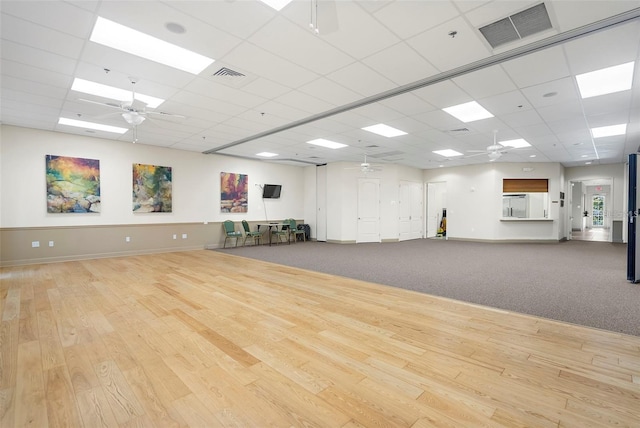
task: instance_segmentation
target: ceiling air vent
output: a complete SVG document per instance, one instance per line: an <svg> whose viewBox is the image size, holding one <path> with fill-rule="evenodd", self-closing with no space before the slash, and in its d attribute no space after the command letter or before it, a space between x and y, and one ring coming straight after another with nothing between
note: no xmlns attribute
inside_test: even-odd
<svg viewBox="0 0 640 428"><path fill-rule="evenodd" d="M519 40L552 28L552 25L544 3L535 6L480 28L480 31L491 46L495 48L504 44Z"/></svg>
<svg viewBox="0 0 640 428"><path fill-rule="evenodd" d="M211 76L219 82L228 85L233 86L237 88L249 83L250 81L255 79L255 76L249 77L243 73L226 67L222 67Z"/></svg>
<svg viewBox="0 0 640 428"><path fill-rule="evenodd" d="M223 67L213 74L213 76L235 77L245 77L245 75L239 72L233 70L226 67Z"/></svg>

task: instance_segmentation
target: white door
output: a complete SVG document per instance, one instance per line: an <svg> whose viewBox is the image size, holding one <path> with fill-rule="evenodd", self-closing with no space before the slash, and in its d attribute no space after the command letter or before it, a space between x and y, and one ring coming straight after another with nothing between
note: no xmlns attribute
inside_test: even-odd
<svg viewBox="0 0 640 428"><path fill-rule="evenodd" d="M399 215L399 241L402 241L411 239L411 188L409 182L401 181L399 187L398 209Z"/></svg>
<svg viewBox="0 0 640 428"><path fill-rule="evenodd" d="M424 192L422 183L411 183L411 213L410 217L411 225L411 239L418 239L423 237L423 229L424 221L423 217L424 209Z"/></svg>
<svg viewBox="0 0 640 428"><path fill-rule="evenodd" d="M373 242L381 242L380 235L380 207L379 184L379 179L374 179L358 178L357 213L358 217L357 226L357 234L356 243Z"/></svg>
<svg viewBox="0 0 640 428"><path fill-rule="evenodd" d="M423 221L422 213L423 209L423 199L422 184L405 181L401 181L399 188L399 241L421 238Z"/></svg>
<svg viewBox="0 0 640 428"><path fill-rule="evenodd" d="M327 233L326 192L327 186L326 182L327 178L327 166L318 166L316 169L316 190L317 221L315 235L316 240L322 242L326 242L327 237Z"/></svg>

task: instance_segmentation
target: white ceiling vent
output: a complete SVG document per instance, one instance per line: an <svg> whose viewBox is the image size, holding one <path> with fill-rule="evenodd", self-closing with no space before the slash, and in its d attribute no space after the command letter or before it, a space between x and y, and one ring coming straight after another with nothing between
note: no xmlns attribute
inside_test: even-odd
<svg viewBox="0 0 640 428"><path fill-rule="evenodd" d="M480 28L480 31L491 46L495 48L504 44L519 40L529 36L553 28L544 3L540 4Z"/></svg>

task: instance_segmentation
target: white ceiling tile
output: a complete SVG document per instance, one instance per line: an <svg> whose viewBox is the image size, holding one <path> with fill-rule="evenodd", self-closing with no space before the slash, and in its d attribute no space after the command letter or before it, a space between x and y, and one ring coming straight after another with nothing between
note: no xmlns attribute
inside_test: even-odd
<svg viewBox="0 0 640 428"><path fill-rule="evenodd" d="M354 2L340 1L333 2L336 8L335 12L337 24L337 30L328 32L325 29L325 22L322 21L323 17L320 13L323 7L330 7L332 2L318 1L319 15L318 23L319 31L319 38L327 42L356 59L362 59L397 43L401 40L391 32L376 19L368 14L363 14L359 5Z"/></svg>
<svg viewBox="0 0 640 428"><path fill-rule="evenodd" d="M415 82L437 74L438 70L405 43L398 43L375 54L362 60L362 62L382 75L387 77L394 83L399 86Z"/></svg>
<svg viewBox="0 0 640 428"><path fill-rule="evenodd" d="M283 58L285 58L301 67L311 70L322 75L335 71L353 62L353 58L341 52L334 49L322 38L293 24L284 18L277 17L252 35L248 40L255 45ZM281 42L287 39L287 43Z"/></svg>
<svg viewBox="0 0 640 428"><path fill-rule="evenodd" d="M256 75L258 75L282 85L292 88L297 88L319 77L318 73L307 68L295 64L286 57L281 57L260 49L256 46L250 43L243 43L223 58L225 62L236 65Z"/></svg>
<svg viewBox="0 0 640 428"><path fill-rule="evenodd" d="M40 50L49 52L67 57L77 57L80 53L85 42L80 38L41 26L22 19L3 14L1 19L2 31L2 39Z"/></svg>
<svg viewBox="0 0 640 428"><path fill-rule="evenodd" d="M569 60L572 73L579 74L633 61L638 59L640 47L640 21L637 20L603 32L599 32L567 43L563 47Z"/></svg>
<svg viewBox="0 0 640 428"><path fill-rule="evenodd" d="M47 52L26 46L20 45L16 43L3 40L0 49L2 55L2 59L10 60L19 63L35 67L45 71L49 70L65 74L72 74L76 66L76 61L60 55Z"/></svg>
<svg viewBox="0 0 640 428"><path fill-rule="evenodd" d="M447 71L484 58L488 57L491 53L479 37L477 32L462 18L457 18L433 29L411 38L407 39L408 44L412 47L440 71ZM457 34L454 39L447 34L452 31L456 31Z"/></svg>
<svg viewBox="0 0 640 428"><path fill-rule="evenodd" d="M344 86L342 86L335 82L325 78L321 78L300 87L299 90L308 95L338 106L344 105L363 98L355 92Z"/></svg>
<svg viewBox="0 0 640 428"><path fill-rule="evenodd" d="M480 99L512 91L517 88L500 66L492 66L470 73L452 79L454 83L469 94L473 99Z"/></svg>
<svg viewBox="0 0 640 428"><path fill-rule="evenodd" d="M496 116L508 115L525 111L531 110L532 107L525 96L518 90L517 90L477 100L480 104L489 111Z"/></svg>
<svg viewBox="0 0 640 428"><path fill-rule="evenodd" d="M413 94L424 100L439 109L445 108L459 104L468 102L473 100L472 97L450 81L446 81L424 87L413 91Z"/></svg>
<svg viewBox="0 0 640 428"><path fill-rule="evenodd" d="M640 2L636 0L618 0L614 1L589 1L585 2L581 1L555 1L551 2L549 7L553 12L555 18L559 25L559 29L564 32L587 24L593 22L636 8L640 7Z"/></svg>
<svg viewBox="0 0 640 428"><path fill-rule="evenodd" d="M521 87L526 87L535 85L564 78L570 75L570 71L562 48L556 46L502 63L501 65L505 70L511 80Z"/></svg>
<svg viewBox="0 0 640 428"><path fill-rule="evenodd" d="M392 31L404 39L412 37L427 30L440 25L454 18L460 14L450 1L438 1L434 2L422 1L398 1L389 4L374 13L375 17Z"/></svg>
<svg viewBox="0 0 640 428"><path fill-rule="evenodd" d="M2 0L2 13L8 15L19 16L33 23L64 33L83 38L89 34L92 28L93 22L93 17L92 13L73 4L68 2L64 3L60 2L42 1L10 1ZM3 33L10 30L3 28Z"/></svg>
<svg viewBox="0 0 640 428"><path fill-rule="evenodd" d="M193 18L201 20L204 19L211 25L227 33L239 38L244 39L248 37L276 16L276 12L262 3L253 1L176 1L171 3L172 7Z"/></svg>
<svg viewBox="0 0 640 428"><path fill-rule="evenodd" d="M577 89L574 78L565 78L530 87L520 89L531 105L535 108L571 102L578 102L580 98Z"/></svg>
<svg viewBox="0 0 640 428"><path fill-rule="evenodd" d="M362 97L373 95L397 87L393 82L361 63L353 63L341 69L328 75L327 78L358 93Z"/></svg>

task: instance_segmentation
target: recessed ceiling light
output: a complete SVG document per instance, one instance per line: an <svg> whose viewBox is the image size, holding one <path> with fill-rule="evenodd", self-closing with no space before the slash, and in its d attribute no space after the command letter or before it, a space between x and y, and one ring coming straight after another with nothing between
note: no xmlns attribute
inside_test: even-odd
<svg viewBox="0 0 640 428"><path fill-rule="evenodd" d="M593 128L591 128L591 131L593 138L599 138L613 136L622 135L626 133L627 124L619 124L615 125Z"/></svg>
<svg viewBox="0 0 640 428"><path fill-rule="evenodd" d="M262 2L271 7L277 11L279 11L291 2L293 0L261 0Z"/></svg>
<svg viewBox="0 0 640 428"><path fill-rule="evenodd" d="M212 59L140 32L106 19L98 17L90 38L91 41L153 61L197 75L215 61Z"/></svg>
<svg viewBox="0 0 640 428"><path fill-rule="evenodd" d="M476 102L472 101L467 103L462 104L445 108L442 110L448 113L465 123L493 117L493 115Z"/></svg>
<svg viewBox="0 0 640 428"><path fill-rule="evenodd" d="M449 157L462 156L463 154L454 150L450 149L443 149L445 150L441 150L433 151L433 153L446 157Z"/></svg>
<svg viewBox="0 0 640 428"><path fill-rule="evenodd" d="M339 143L324 139L317 139L309 141L307 143L327 148L334 149L342 148L348 146L345 144Z"/></svg>
<svg viewBox="0 0 640 428"><path fill-rule="evenodd" d="M394 137L408 134L403 131L397 129L384 124L378 124L362 128L361 129L380 135L387 137Z"/></svg>
<svg viewBox="0 0 640 428"><path fill-rule="evenodd" d="M274 157L279 155L274 153L268 152L260 152L262 153L257 153L256 156L267 157Z"/></svg>
<svg viewBox="0 0 640 428"><path fill-rule="evenodd" d="M590 161L585 162L586 165L590 165L593 163Z"/></svg>
<svg viewBox="0 0 640 428"><path fill-rule="evenodd" d="M631 89L634 69L634 61L620 65L606 68L578 75L576 77L582 99L586 98L618 92Z"/></svg>
<svg viewBox="0 0 640 428"><path fill-rule="evenodd" d="M131 102L133 98L133 93L130 91L117 88L82 79L75 78L72 84L71 90L125 102ZM135 98L140 101L144 102L149 108L156 108L166 100L147 95L136 93Z"/></svg>
<svg viewBox="0 0 640 428"><path fill-rule="evenodd" d="M83 121L60 117L58 123L64 125L83 128L92 129L114 133L123 134L129 129L120 127L113 126L90 122Z"/></svg>
<svg viewBox="0 0 640 428"><path fill-rule="evenodd" d="M528 156L531 158L534 158L538 155L533 154Z"/></svg>
<svg viewBox="0 0 640 428"><path fill-rule="evenodd" d="M513 139L515 140L500 141L499 144L503 146L506 146L516 148L520 148L532 146L525 140L523 139Z"/></svg>

